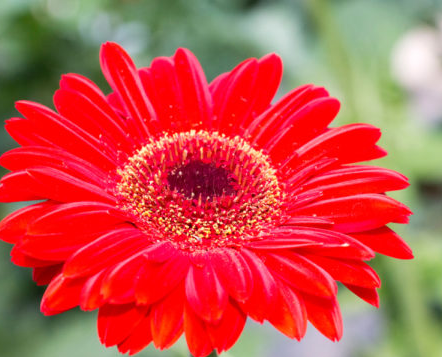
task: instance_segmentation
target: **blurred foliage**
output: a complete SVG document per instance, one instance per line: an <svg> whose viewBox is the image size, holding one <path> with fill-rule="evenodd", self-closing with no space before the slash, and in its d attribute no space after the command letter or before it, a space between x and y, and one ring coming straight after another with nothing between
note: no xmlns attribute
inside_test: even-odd
<svg viewBox="0 0 442 357"><path fill-rule="evenodd" d="M275 51L284 59L285 69L281 93L308 81L325 86L342 101L342 110L336 123L367 122L383 128L381 144L391 154L379 164L406 173L412 184L409 190L392 195L408 204L415 213L409 226L397 228L414 249L416 259L410 262L379 258L373 263L382 278L381 307L378 311L363 303L342 289L340 298L345 321L344 339L338 345L327 341L311 328L303 342L291 341L269 328L249 324L239 342L226 356L356 356L378 356L430 357L442 355L442 130L427 126L415 111L410 110L410 97L391 76L391 54L397 41L408 31L419 26L436 26L438 14L442 14L442 2L436 0L172 0L1 0L0 5L0 112L3 119L18 115L14 110L14 100L27 99L50 105L61 73L76 72L88 76L109 92L99 69L98 53L101 42L116 41L122 44L135 59L138 66L147 66L153 57L172 54L178 46L188 47L198 56L209 79L249 57L257 57ZM38 312L39 300L44 289L34 286L28 270L13 266L8 259L9 245L0 244L0 356L66 356L117 356L115 349L105 350L99 343L95 333L94 314L74 311L47 319ZM150 347L141 356L186 356L185 342L181 342L168 352L158 352ZM3 129L0 133L0 153L15 145ZM0 215L4 216L20 205L0 205Z"/></svg>

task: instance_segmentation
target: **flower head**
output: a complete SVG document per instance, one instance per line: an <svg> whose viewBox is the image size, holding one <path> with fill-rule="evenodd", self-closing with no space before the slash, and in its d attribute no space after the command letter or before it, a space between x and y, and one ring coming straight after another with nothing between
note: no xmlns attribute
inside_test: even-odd
<svg viewBox="0 0 442 357"><path fill-rule="evenodd" d="M265 319L290 338L302 339L309 321L332 341L341 338L342 324L337 297L337 280L368 303L377 306L380 278L365 262L373 258L376 252L405 260L412 257L410 249L386 224L407 222L410 210L384 193L409 186L406 177L394 171L355 163L385 156L385 151L375 145L381 132L369 124L354 124L332 128L328 126L339 111L339 103L323 88L308 85L295 89L271 105L281 77L282 65L276 54L247 60L208 84L197 60L188 50L179 49L173 57L157 57L148 68L137 69L125 51L118 44L106 43L101 51L101 66L113 92L106 96L89 80L77 74L64 75L53 99L57 112L30 101L18 101L17 108L24 118L10 118L5 129L21 146L2 155L0 164L11 171L0 182L1 202L41 200L8 216L0 224L0 239L13 244L12 261L18 265L33 268L35 282L48 285L40 306L44 315L56 314L77 306L84 310L99 309L98 328L100 339L107 346L117 345L120 352L136 353L152 342L161 349L171 346L184 332L191 354L200 357L230 348L238 338L248 317L262 323Z"/></svg>

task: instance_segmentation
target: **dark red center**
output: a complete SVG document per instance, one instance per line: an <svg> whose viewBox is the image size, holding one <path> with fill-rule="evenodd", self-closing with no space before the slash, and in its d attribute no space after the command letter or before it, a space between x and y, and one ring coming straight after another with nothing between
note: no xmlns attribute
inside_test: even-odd
<svg viewBox="0 0 442 357"><path fill-rule="evenodd" d="M167 180L171 190L175 190L190 199L198 198L200 195L202 199L212 200L215 197L234 195L237 191L234 186L236 182L229 171L222 167L218 167L211 163L205 163L201 161L192 161L187 164L177 167L168 173Z"/></svg>

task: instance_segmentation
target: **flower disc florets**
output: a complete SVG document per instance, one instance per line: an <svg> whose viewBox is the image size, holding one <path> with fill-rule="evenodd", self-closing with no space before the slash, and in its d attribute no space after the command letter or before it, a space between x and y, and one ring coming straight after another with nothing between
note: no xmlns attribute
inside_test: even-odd
<svg viewBox="0 0 442 357"><path fill-rule="evenodd" d="M192 250L199 247L207 247L234 246L256 238L266 227L275 225L279 218L283 195L275 171L266 155L254 149L239 136L231 138L217 132L193 131L167 134L157 139L153 139L136 152L118 172L120 179L116 187L121 207L132 215L139 226L160 240L165 239L180 243L180 247Z"/></svg>

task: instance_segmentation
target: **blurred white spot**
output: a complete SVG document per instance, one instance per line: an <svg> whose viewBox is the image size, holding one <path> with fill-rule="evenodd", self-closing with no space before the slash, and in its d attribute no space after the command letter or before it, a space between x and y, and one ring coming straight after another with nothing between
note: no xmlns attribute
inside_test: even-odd
<svg viewBox="0 0 442 357"><path fill-rule="evenodd" d="M75 16L79 8L79 0L47 0L46 3L47 10L50 15L55 18L62 19L68 19Z"/></svg>
<svg viewBox="0 0 442 357"><path fill-rule="evenodd" d="M426 124L435 125L442 122L442 17L440 17L439 28L426 26L416 28L404 34L402 38L398 41L392 52L392 70L393 74L398 81L408 92L410 96L410 102L412 109L416 114L417 118Z"/></svg>

